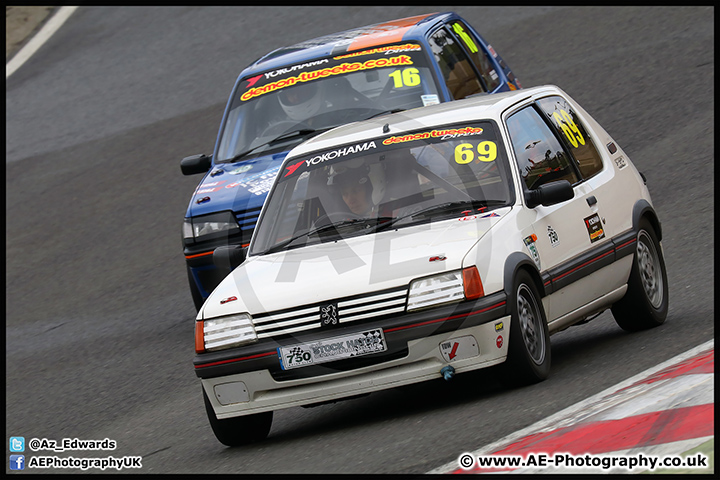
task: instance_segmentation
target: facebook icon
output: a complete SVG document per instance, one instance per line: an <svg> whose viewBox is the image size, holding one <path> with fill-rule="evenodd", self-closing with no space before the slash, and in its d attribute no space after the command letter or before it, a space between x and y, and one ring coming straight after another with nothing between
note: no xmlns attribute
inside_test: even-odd
<svg viewBox="0 0 720 480"><path fill-rule="evenodd" d="M24 455L11 455L10 458L10 469L13 470L24 470L25 464L25 459Z"/></svg>

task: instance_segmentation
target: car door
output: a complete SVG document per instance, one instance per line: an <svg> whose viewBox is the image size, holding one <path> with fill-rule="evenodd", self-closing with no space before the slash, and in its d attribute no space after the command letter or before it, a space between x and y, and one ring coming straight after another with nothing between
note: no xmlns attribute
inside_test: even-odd
<svg viewBox="0 0 720 480"><path fill-rule="evenodd" d="M537 255L536 265L540 268L546 292L551 294L544 300L549 322L573 311L596 297L596 293L591 289L578 288L575 282L580 278L577 273L583 270L581 266L593 247L587 228L598 228L594 214L588 211L593 191L590 185L582 181L576 166L551 127L533 103L512 112L505 119L523 189L527 192L536 189L541 185L560 180L567 180L573 187L574 199L550 206L540 205L534 208L523 207L522 223L532 227L522 232L530 256ZM592 224L588 227L586 221Z"/></svg>
<svg viewBox="0 0 720 480"><path fill-rule="evenodd" d="M555 131L575 164L582 179L592 190L593 194L588 199L588 214L598 214L602 222L602 234L593 229L590 239L592 244L599 245L610 240L614 236L619 233L619 222L607 222L605 217L614 218L619 209L619 199L623 198L613 187L612 180L614 176L612 168L605 168L604 160L596 146L596 141L577 114L572 104L566 99L557 95L537 99L537 104Z"/></svg>

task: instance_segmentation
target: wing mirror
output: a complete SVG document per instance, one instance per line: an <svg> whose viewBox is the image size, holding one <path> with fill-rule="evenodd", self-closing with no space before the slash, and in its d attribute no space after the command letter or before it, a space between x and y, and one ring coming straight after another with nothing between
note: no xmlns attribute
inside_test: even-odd
<svg viewBox="0 0 720 480"><path fill-rule="evenodd" d="M529 208L534 208L539 205L549 206L569 200L574 197L574 191L572 185L566 180L559 180L542 185L537 189L529 191L525 193L525 202Z"/></svg>
<svg viewBox="0 0 720 480"><path fill-rule="evenodd" d="M247 247L243 247L240 245L228 245L217 247L213 252L213 264L219 269L227 271L231 271L244 262L247 257Z"/></svg>
<svg viewBox="0 0 720 480"><path fill-rule="evenodd" d="M181 162L181 170L184 175L190 175L207 172L210 169L212 161L212 155L199 154L183 158Z"/></svg>

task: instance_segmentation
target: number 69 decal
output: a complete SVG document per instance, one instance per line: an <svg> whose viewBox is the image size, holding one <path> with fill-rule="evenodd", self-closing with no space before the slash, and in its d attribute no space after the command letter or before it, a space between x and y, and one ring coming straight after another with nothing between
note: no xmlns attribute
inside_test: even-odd
<svg viewBox="0 0 720 480"><path fill-rule="evenodd" d="M455 146L454 156L455 162L459 164L468 164L475 160L475 150L472 144L468 143L463 143ZM493 162L497 157L497 147L495 143L491 141L478 142L477 146L478 160L485 162Z"/></svg>
<svg viewBox="0 0 720 480"><path fill-rule="evenodd" d="M412 67L401 70L396 70L388 75L393 79L395 89L396 88L400 88L404 86L418 86L421 82L421 78L419 74L419 69Z"/></svg>

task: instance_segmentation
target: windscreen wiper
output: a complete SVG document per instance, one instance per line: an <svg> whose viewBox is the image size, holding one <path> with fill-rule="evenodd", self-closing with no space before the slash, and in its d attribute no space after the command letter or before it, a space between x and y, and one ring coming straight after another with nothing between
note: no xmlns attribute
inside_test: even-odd
<svg viewBox="0 0 720 480"><path fill-rule="evenodd" d="M389 228L401 220L409 218L415 219L417 217L436 215L456 212L460 208L466 208L473 209L487 207L501 206L507 203L505 200L470 200L468 201L459 201L447 202L435 205L395 218L391 221L377 225L374 230L377 231Z"/></svg>
<svg viewBox="0 0 720 480"><path fill-rule="evenodd" d="M376 218L362 218L346 220L342 220L323 225L292 237L279 243L278 243L264 251L262 254L267 254L274 253L283 249L292 243L301 238L320 233L329 230L344 226L353 225L360 223L366 223L370 221L383 222L392 221L392 217L378 217Z"/></svg>
<svg viewBox="0 0 720 480"><path fill-rule="evenodd" d="M366 118L367 119L371 119L382 115L398 113L407 110L403 108L396 108L394 109L381 111L381 112L374 114Z"/></svg>

